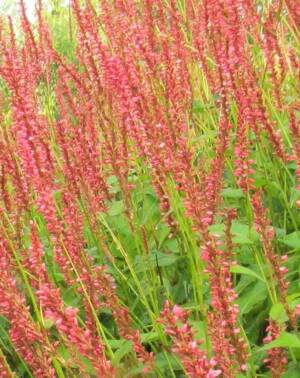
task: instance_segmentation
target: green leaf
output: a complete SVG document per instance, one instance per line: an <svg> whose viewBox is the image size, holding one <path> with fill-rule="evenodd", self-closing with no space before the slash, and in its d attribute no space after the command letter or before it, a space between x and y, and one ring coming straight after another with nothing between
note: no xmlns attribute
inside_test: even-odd
<svg viewBox="0 0 300 378"><path fill-rule="evenodd" d="M64 346L66 345L61 344L58 349L58 351L60 358L61 358L65 361L68 361L70 358L70 353L66 347Z"/></svg>
<svg viewBox="0 0 300 378"><path fill-rule="evenodd" d="M109 189L110 193L116 194L116 193L120 192L120 188L118 180L116 176L110 176L107 181L108 186L109 184Z"/></svg>
<svg viewBox="0 0 300 378"><path fill-rule="evenodd" d="M177 262L180 258L181 257L176 254L168 253L164 253L157 251L153 251L150 256L145 257L141 256L137 256L135 260L136 261L135 266L135 271L138 272L142 272L152 268L152 269L158 266L161 267L166 267L171 265Z"/></svg>
<svg viewBox="0 0 300 378"><path fill-rule="evenodd" d="M178 254L180 251L180 247L177 240L175 239L167 239L163 244L163 246L164 250L169 251L173 253L174 253Z"/></svg>
<svg viewBox="0 0 300 378"><path fill-rule="evenodd" d="M80 299L76 294L76 293L72 287L70 287L63 292L63 297L64 303L68 305L69 306L75 307L79 305L80 301Z"/></svg>
<svg viewBox="0 0 300 378"><path fill-rule="evenodd" d="M167 352L160 352L159 354L158 352L155 358L155 365L160 369L169 369L170 364L173 370L182 370L182 368L175 356Z"/></svg>
<svg viewBox="0 0 300 378"><path fill-rule="evenodd" d="M170 228L163 224L158 224L156 228L156 233L158 241L158 246L161 247L167 239L168 236L170 232Z"/></svg>
<svg viewBox="0 0 300 378"><path fill-rule="evenodd" d="M237 284L235 287L235 289L236 293L240 295L243 291L247 289L255 280L256 282L256 278L251 277L253 276L246 275L242 275Z"/></svg>
<svg viewBox="0 0 300 378"><path fill-rule="evenodd" d="M248 268L238 265L233 265L230 270L232 273L243 274L253 277L264 282L264 279L262 277L252 270Z"/></svg>
<svg viewBox="0 0 300 378"><path fill-rule="evenodd" d="M299 363L297 364L292 364L290 365L288 370L283 374L282 378L299 378L300 376L300 365Z"/></svg>
<svg viewBox="0 0 300 378"><path fill-rule="evenodd" d="M276 303L271 307L270 314L271 319L279 323L283 323L288 320L288 318L286 314L286 312L282 303Z"/></svg>
<svg viewBox="0 0 300 378"><path fill-rule="evenodd" d="M114 339L109 339L108 342L109 346L114 350L116 350L120 348L121 348L122 344L123 344L124 340Z"/></svg>
<svg viewBox="0 0 300 378"><path fill-rule="evenodd" d="M56 272L53 272L53 276L54 280L58 283L60 283L64 282L64 275L62 273L58 272L54 271Z"/></svg>
<svg viewBox="0 0 300 378"><path fill-rule="evenodd" d="M276 236L279 237L285 237L286 233L286 230L281 228L275 227Z"/></svg>
<svg viewBox="0 0 300 378"><path fill-rule="evenodd" d="M80 359L83 363L85 366L85 368L86 372L93 376L95 373L94 368L90 360L86 357L80 354L79 355Z"/></svg>
<svg viewBox="0 0 300 378"><path fill-rule="evenodd" d="M240 308L241 315L246 314L262 305L263 301L267 298L268 294L267 291L266 286L263 282L259 281L255 282L249 286L237 300L237 304L241 307Z"/></svg>
<svg viewBox="0 0 300 378"><path fill-rule="evenodd" d="M279 240L279 241L288 246L294 249L300 249L300 232L295 231L295 232L292 233L287 235L287 236Z"/></svg>
<svg viewBox="0 0 300 378"><path fill-rule="evenodd" d="M9 327L9 322L6 317L5 317L1 315L0 316L0 327L6 328L5 329Z"/></svg>
<svg viewBox="0 0 300 378"><path fill-rule="evenodd" d="M267 178L263 177L256 177L255 180L254 184L256 188L261 188L265 186L267 186L268 182Z"/></svg>
<svg viewBox="0 0 300 378"><path fill-rule="evenodd" d="M287 166L289 169L296 170L297 169L297 165L295 161L288 163Z"/></svg>
<svg viewBox="0 0 300 378"><path fill-rule="evenodd" d="M158 265L159 267L163 267L171 265L175 263L180 257L180 256L174 254L168 253L164 253L157 251L159 252L153 252L151 256L151 260L156 262L156 257L157 259Z"/></svg>
<svg viewBox="0 0 300 378"><path fill-rule="evenodd" d="M295 299L300 297L300 292L296 292L298 293L294 293L288 296L287 295L287 299L288 303L289 303L295 300Z"/></svg>
<svg viewBox="0 0 300 378"><path fill-rule="evenodd" d="M239 244L253 244L253 242L255 242L259 240L259 236L255 229L248 226L248 225L238 222L233 222L231 229L231 233L233 234L233 242Z"/></svg>
<svg viewBox="0 0 300 378"><path fill-rule="evenodd" d="M159 336L157 332L156 331L152 331L154 332L142 333L140 334L141 342L143 343L147 343L159 340Z"/></svg>
<svg viewBox="0 0 300 378"><path fill-rule="evenodd" d="M204 111L204 107L199 100L194 100L192 106L192 112L196 114L203 113Z"/></svg>
<svg viewBox="0 0 300 378"><path fill-rule="evenodd" d="M232 234L239 236L246 236L250 238L252 240L257 240L259 239L259 235L258 234L255 230L254 228L250 228L248 225L238 222L233 222L231 230Z"/></svg>
<svg viewBox="0 0 300 378"><path fill-rule="evenodd" d="M300 197L300 190L296 189L297 188L292 188L291 191L290 196L290 200L293 205Z"/></svg>
<svg viewBox="0 0 300 378"><path fill-rule="evenodd" d="M113 361L112 361L114 365L120 364L119 363L125 355L127 355L131 350L132 352L132 342L127 340L122 340L122 342L121 346L117 350L114 355Z"/></svg>
<svg viewBox="0 0 300 378"><path fill-rule="evenodd" d="M227 188L222 191L222 196L226 198L243 198L244 196L244 194L242 190L240 189L231 188Z"/></svg>
<svg viewBox="0 0 300 378"><path fill-rule="evenodd" d="M116 176L115 175L111 175L113 176L108 177L107 182L109 185L116 185L118 184L118 180Z"/></svg>
<svg viewBox="0 0 300 378"><path fill-rule="evenodd" d="M54 321L52 319L44 318L43 320L44 328L47 329L53 328L51 327L54 325Z"/></svg>
<svg viewBox="0 0 300 378"><path fill-rule="evenodd" d="M191 320L189 323L191 324L193 328L196 332L196 338L202 340L206 339L205 338L205 325L203 321L195 321Z"/></svg>
<svg viewBox="0 0 300 378"><path fill-rule="evenodd" d="M300 348L300 339L294 334L286 332L283 332L279 335L280 336L260 349L263 350L269 350L269 349L281 347L286 348Z"/></svg>
<svg viewBox="0 0 300 378"><path fill-rule="evenodd" d="M234 236L232 239L233 243L241 245L244 245L253 244L253 241L249 239L246 235L237 235L239 236Z"/></svg>
<svg viewBox="0 0 300 378"><path fill-rule="evenodd" d="M220 235L224 234L225 227L224 224L214 224L210 226L209 227L209 231L214 234L220 234Z"/></svg>
<svg viewBox="0 0 300 378"><path fill-rule="evenodd" d="M148 194L144 197L143 204L141 214L141 224L143 225L159 216L159 212L157 200L154 196Z"/></svg>
<svg viewBox="0 0 300 378"><path fill-rule="evenodd" d="M111 216L116 216L122 214L124 210L124 205L123 201L114 201L110 207L108 211L108 214Z"/></svg>
<svg viewBox="0 0 300 378"><path fill-rule="evenodd" d="M128 223L126 219L123 215L119 215L118 217L112 217L109 219L108 220L109 225L115 233L117 233L124 236L131 235L130 229Z"/></svg>

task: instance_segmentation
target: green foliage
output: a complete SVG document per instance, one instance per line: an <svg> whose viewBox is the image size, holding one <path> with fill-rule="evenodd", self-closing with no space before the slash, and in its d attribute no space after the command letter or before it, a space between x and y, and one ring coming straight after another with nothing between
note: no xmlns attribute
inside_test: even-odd
<svg viewBox="0 0 300 378"><path fill-rule="evenodd" d="M253 186L247 192L238 187L238 178L234 176L236 132L239 121L238 104L232 99L228 100L228 118L232 124L220 177L221 184L214 212L214 221L205 232L193 222L186 208L188 190L198 190L206 193L205 178L215 173L216 150L218 138L219 106L223 95L211 92L203 69L189 66L193 97L186 112L188 149L191 154L193 182L186 192L175 180L167 169L160 178L145 156L141 157L133 141L128 140L130 166L128 176L117 175L120 163L103 165L103 176L109 192L102 210L94 214L83 189L90 184L81 180L75 205L83 223L83 231L79 227L74 237L82 241L79 264L86 259L94 269L106 265L118 301L128 317L133 330L137 330L143 347L155 355L153 370L148 377L177 378L187 376L159 319L166 299L190 312L188 322L208 357L213 356L208 317L214 310L211 304L211 288L214 283L209 280L209 263L203 258L203 248L207 235L220 246L219 255L229 254L228 279L238 297L235 301L239 309L238 326L249 350L248 372L237 377L269 377L263 360L270 349L284 348L288 354L289 364L283 378L300 376L300 341L298 332L291 323L289 310L294 311L300 303L300 224L299 211L296 207L300 195L295 178L297 163L282 161L273 151L269 135L262 130L259 138L249 129L249 157L253 162ZM72 258L68 266L73 275L70 282L56 260L57 254L67 255L69 250L55 249L55 239L48 228L46 218L37 205L40 193L32 191L31 196L20 223L15 221L16 214L1 206L3 237L9 241L17 287L23 297L31 319L40 331L58 347L51 351L52 364L58 377L79 377L84 369L88 377L96 377L92 362L59 333L56 321L44 315L34 287L30 286L31 270L23 263L25 254L32 244L30 226L34 224L42 244L43 260L52 284L58 289L65 307L78 309L76 320L81 328L92 319L96 325L95 334L100 335L106 354L121 377L147 377L134 349L134 338L126 339L116 324L116 313L105 304L104 295L99 298L99 308L95 310L91 301L93 294L86 292L81 276L72 265ZM72 178L65 175L62 149L59 145L56 124L62 117L57 101L58 67L54 64L50 67L50 79L40 78L34 95L37 99L38 111L49 127L42 137L49 139L55 162L54 205L63 230L60 242L68 241L69 226L62 213L64 209L63 192ZM63 59L81 72L76 55L78 27L68 5L62 0L53 0L45 9L44 14L50 29L54 48ZM272 95L272 85L262 50L255 38L249 35L248 42L252 52L252 58L267 115L282 133L284 146L290 152L293 146L289 128L289 113L284 106L278 110ZM33 377L27 362L23 361L10 333L11 325L8 318L0 316L0 351L19 378ZM263 205L266 210L266 217L274 229L274 238L268 245L259 229L251 201L255 190L261 190ZM107 151L102 151L110 133L118 140L123 131L113 129L121 114L113 114L108 123L105 117L97 119L99 138L99 161L105 161ZM10 106L10 91L2 80L0 86L3 97L1 127L1 138L15 147L12 135L8 133L13 122ZM268 255L271 251L279 262L282 255L287 255L286 265L289 271L284 277L289 283L286 299L282 298L279 285L274 279L274 266ZM289 59L288 70L280 85L285 106L297 101L298 91ZM264 346L267 324L270 319L283 329L277 338ZM97 103L93 116L104 109L104 114L118 110L109 103L102 105L96 93ZM16 15L15 4L6 0L0 4L0 13ZM297 44L298 37L291 29L288 36L281 36L283 44L288 43L286 54L292 43ZM258 1L258 11L265 17L272 2ZM16 164L15 175L22 171L21 158L12 154ZM71 115L74 128L86 132L75 115ZM155 76L149 82L149 88L164 87ZM81 106L78 90L72 87L76 109ZM229 208L237 210L235 219L228 225ZM207 57L208 68L212 69L217 66L212 57ZM216 258L214 267L221 276L223 267ZM284 25L288 22L288 14L276 15ZM157 103L168 102L157 89ZM167 210L162 211L162 198L168 198ZM179 1L179 12L184 12L186 2ZM15 189L9 181L8 191L13 197ZM189 36L185 35L187 47L194 51L189 45ZM109 151L120 148L117 144L110 146ZM90 313L85 312L88 304ZM104 134L103 123L107 128Z"/></svg>

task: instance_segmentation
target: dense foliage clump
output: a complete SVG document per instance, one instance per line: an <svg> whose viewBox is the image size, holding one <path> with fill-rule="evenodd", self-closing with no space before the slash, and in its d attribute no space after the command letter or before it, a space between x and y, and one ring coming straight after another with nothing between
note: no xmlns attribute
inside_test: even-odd
<svg viewBox="0 0 300 378"><path fill-rule="evenodd" d="M191 377L195 378L300 377L300 343L299 328L300 306L300 216L300 3L293 0L131 0L71 1L68 7L56 1L50 10L37 1L35 21L29 21L24 2L20 0L18 20L3 17L0 29L0 377Z"/></svg>

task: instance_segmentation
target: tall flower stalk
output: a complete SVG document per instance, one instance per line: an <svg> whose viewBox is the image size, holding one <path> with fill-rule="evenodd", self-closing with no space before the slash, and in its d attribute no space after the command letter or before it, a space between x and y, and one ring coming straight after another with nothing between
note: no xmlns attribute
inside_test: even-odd
<svg viewBox="0 0 300 378"><path fill-rule="evenodd" d="M298 258L288 247L298 248L299 222L296 213L299 202L300 159L299 140L299 6L294 1L210 0L136 0L70 1L68 12L72 53L67 57L59 51L66 35L57 36L51 22L65 7L56 7L50 17L41 0L37 1L35 22L29 21L24 0L19 0L19 29L12 18L0 22L0 266L0 312L12 346L0 352L1 377L14 376L14 363L21 359L29 376L46 377L86 376L115 377L137 374L142 376L175 377L179 368L189 377L234 377L239 374L256 375L268 369L273 376L281 376L288 367L289 354L282 348L269 349L265 360L255 365L251 356L253 343L270 343L281 336L281 330L298 335L298 297L295 293ZM253 288L259 290L257 307L262 302L268 312L249 326L253 312L244 299ZM198 340L195 329L200 323L205 341ZM277 319L272 306L281 306L283 315ZM243 232L236 239L236 230L248 228L249 238Z"/></svg>

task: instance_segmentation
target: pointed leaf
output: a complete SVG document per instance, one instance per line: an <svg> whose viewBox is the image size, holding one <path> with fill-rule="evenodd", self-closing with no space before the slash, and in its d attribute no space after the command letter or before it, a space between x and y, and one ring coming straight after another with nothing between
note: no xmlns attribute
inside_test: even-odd
<svg viewBox="0 0 300 378"><path fill-rule="evenodd" d="M232 273L243 274L254 277L255 278L264 282L263 278L255 272L252 270L248 268L244 267L240 265L233 265L230 270Z"/></svg>
<svg viewBox="0 0 300 378"><path fill-rule="evenodd" d="M274 348L282 347L283 348L300 348L300 339L294 334L286 332L282 332L275 340L265 345L261 350L268 350Z"/></svg>

